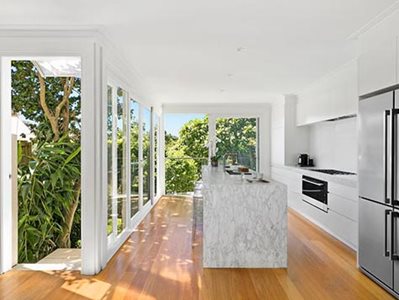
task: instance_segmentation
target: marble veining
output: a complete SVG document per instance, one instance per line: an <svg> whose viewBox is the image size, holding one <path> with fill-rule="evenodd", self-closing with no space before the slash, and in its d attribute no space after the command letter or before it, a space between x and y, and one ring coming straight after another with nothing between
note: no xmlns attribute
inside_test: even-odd
<svg viewBox="0 0 399 300"><path fill-rule="evenodd" d="M287 268L287 193L286 186L273 180L268 183L250 183L236 175L229 175L221 168L203 167L204 221L204 240L203 263L204 267L272 268Z"/></svg>

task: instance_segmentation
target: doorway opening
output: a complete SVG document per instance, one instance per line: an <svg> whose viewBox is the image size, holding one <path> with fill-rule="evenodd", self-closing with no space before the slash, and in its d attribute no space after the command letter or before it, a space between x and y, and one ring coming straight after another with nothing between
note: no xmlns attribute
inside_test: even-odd
<svg viewBox="0 0 399 300"><path fill-rule="evenodd" d="M18 269L30 269L73 270L80 269L81 259L81 149L81 59L74 57L43 57L35 59L17 59L11 61L11 152L12 164L11 171L13 215L13 264Z"/></svg>

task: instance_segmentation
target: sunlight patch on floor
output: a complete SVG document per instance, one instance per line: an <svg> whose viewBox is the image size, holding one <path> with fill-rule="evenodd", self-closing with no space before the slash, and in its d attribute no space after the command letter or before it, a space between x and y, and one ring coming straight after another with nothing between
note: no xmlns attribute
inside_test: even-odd
<svg viewBox="0 0 399 300"><path fill-rule="evenodd" d="M62 288L69 291L84 297L88 299L104 299L110 289L112 285L108 283L95 279L81 279L65 282L62 286Z"/></svg>

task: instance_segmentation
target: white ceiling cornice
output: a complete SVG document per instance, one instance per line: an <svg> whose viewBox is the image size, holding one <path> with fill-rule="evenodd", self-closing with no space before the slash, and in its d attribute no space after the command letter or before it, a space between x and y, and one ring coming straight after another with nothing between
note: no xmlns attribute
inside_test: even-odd
<svg viewBox="0 0 399 300"><path fill-rule="evenodd" d="M377 15L364 25L360 28L347 37L347 40L354 40L358 38L360 36L376 26L385 19L387 18L399 9L399 1L397 1L390 6Z"/></svg>

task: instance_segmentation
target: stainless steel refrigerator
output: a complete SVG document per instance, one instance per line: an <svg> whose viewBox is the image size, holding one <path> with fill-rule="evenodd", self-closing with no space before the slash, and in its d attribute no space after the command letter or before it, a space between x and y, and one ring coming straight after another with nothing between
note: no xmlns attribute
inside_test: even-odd
<svg viewBox="0 0 399 300"><path fill-rule="evenodd" d="M399 249L398 245L399 233L398 222L399 216L398 175L397 160L399 151L398 146L398 140L399 90L387 89L382 91L361 97L359 103L359 160L358 168L359 190L359 245L358 254L359 264L362 271L397 297L399 296Z"/></svg>

